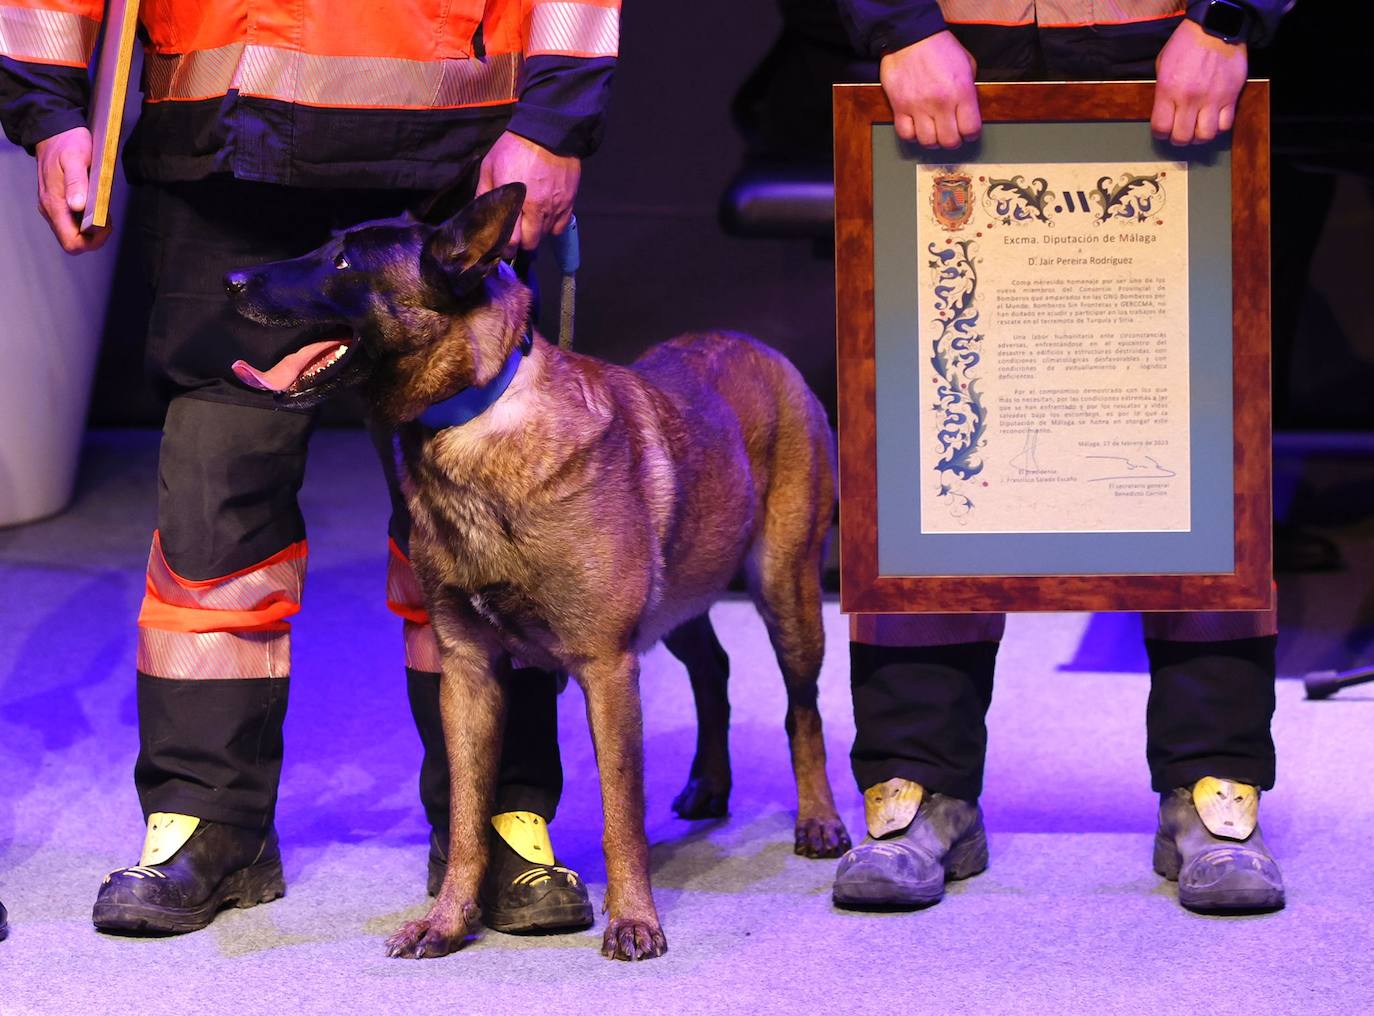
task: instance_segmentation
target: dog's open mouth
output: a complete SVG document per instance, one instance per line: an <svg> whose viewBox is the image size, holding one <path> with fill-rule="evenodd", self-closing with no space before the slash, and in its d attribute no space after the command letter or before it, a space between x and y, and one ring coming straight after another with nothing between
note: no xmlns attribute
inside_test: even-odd
<svg viewBox="0 0 1374 1016"><path fill-rule="evenodd" d="M243 360L234 361L231 368L238 379L247 386L287 396L301 395L314 390L339 377L360 343L356 336L345 331L321 340L312 342L285 357L265 371L257 369Z"/></svg>

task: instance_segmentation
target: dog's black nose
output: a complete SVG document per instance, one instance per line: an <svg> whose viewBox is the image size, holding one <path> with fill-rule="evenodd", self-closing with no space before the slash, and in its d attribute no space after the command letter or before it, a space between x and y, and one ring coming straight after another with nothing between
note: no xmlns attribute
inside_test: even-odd
<svg viewBox="0 0 1374 1016"><path fill-rule="evenodd" d="M248 277L245 273L237 272L232 272L225 275L224 283L226 292L231 298L242 294L246 291L248 284Z"/></svg>

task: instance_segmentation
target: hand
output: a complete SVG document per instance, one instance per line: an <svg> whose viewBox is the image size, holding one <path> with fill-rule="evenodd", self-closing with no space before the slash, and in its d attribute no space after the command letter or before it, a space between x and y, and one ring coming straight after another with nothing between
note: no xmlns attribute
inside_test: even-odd
<svg viewBox="0 0 1374 1016"><path fill-rule="evenodd" d="M92 140L88 128L76 127L46 139L36 144L39 213L45 218L64 251L73 255L98 250L111 234L109 226L94 228L83 234L80 230L80 219L86 207L92 152Z"/></svg>
<svg viewBox="0 0 1374 1016"><path fill-rule="evenodd" d="M1179 145L1210 142L1221 132L1229 131L1233 127L1237 99L1246 81L1248 58L1246 43L1228 43L1207 33L1195 21L1184 19L1156 58L1157 83L1150 127L1157 138Z"/></svg>
<svg viewBox="0 0 1374 1016"><path fill-rule="evenodd" d="M523 207L503 256L512 257L518 247L533 251L548 234L561 234L569 224L580 177L580 159L560 156L519 135L507 132L499 137L481 164L476 194L481 194L508 183L523 182L528 190Z"/></svg>
<svg viewBox="0 0 1374 1016"><path fill-rule="evenodd" d="M894 128L903 141L915 141L924 147L958 148L963 142L976 140L981 135L982 123L974 81L977 62L947 29L884 57L880 61L880 80L895 114Z"/></svg>

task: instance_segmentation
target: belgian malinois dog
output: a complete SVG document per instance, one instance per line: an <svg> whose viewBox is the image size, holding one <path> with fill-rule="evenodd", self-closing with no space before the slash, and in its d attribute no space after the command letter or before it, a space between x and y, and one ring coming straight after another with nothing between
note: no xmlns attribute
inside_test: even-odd
<svg viewBox="0 0 1374 1016"><path fill-rule="evenodd" d="M600 774L609 919L602 948L607 956L630 959L662 955L667 946L651 893L645 829L639 655L661 638L690 667L702 730L691 780L676 804L681 813L722 813L729 786L724 658L706 613L741 571L770 634L788 691L787 729L798 790L797 852L834 857L850 846L826 777L817 681L823 657L820 566L835 495L832 438L822 408L793 367L779 354L744 336L713 333L682 337L660 345L627 368L561 350L529 332L531 293L499 259L524 200L523 184L491 190L437 225L409 216L352 227L307 256L232 273L225 283L239 311L262 324L322 326L327 332L266 371L235 363L239 378L296 405L316 402L344 385L361 384L378 422L396 428L403 487L413 519L410 554L442 652L441 713L450 759L453 815L448 873L428 914L390 936L388 954L415 958L447 954L475 930L512 654L529 664L569 672L583 687ZM464 423L432 416L458 400Z"/></svg>

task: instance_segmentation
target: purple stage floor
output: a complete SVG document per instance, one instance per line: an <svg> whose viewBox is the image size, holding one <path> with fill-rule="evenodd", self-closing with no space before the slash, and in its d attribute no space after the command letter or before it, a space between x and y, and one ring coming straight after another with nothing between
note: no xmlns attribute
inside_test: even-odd
<svg viewBox="0 0 1374 1016"><path fill-rule="evenodd" d="M1357 689L1327 703L1305 703L1299 681L1279 682L1280 786L1264 800L1264 824L1288 882L1290 906L1277 916L1218 919L1187 915L1149 865L1155 806L1143 763L1144 666L1134 617L1075 614L1013 617L1000 662L985 803L993 866L921 914L864 916L834 911L828 897L833 865L791 854L793 791L782 724L785 697L760 624L745 601L725 601L713 614L733 664L735 794L728 820L685 824L668 807L690 763L695 727L686 675L660 647L644 661L649 825L656 892L672 951L662 960L616 965L596 955L601 932L522 939L487 933L457 956L417 963L385 959L381 941L401 920L422 915L426 831L414 789L419 750L405 703L398 625L383 606L385 500L365 436L349 431L320 433L303 498L312 548L305 608L294 629L296 660L279 815L289 894L271 905L226 913L202 934L161 940L102 937L89 926L89 907L105 870L135 861L143 833L130 777L135 753L132 620L140 600L152 511L156 434L100 431L89 436L78 502L62 517L0 532L0 892L14 930L0 948L0 1014L612 1013L633 1009L672 1013L915 1012L990 1013L1354 1013L1374 1006L1368 949L1374 893L1371 864L1374 692ZM1289 500L1323 505L1351 568L1283 583L1284 672L1347 664L1367 650L1368 485L1374 466L1341 464L1301 472ZM597 900L604 890L596 778L579 692L573 686L560 701L567 791L553 831L562 859L585 874ZM849 776L846 623L830 602L823 694L832 781L852 833L861 833L861 802Z"/></svg>

